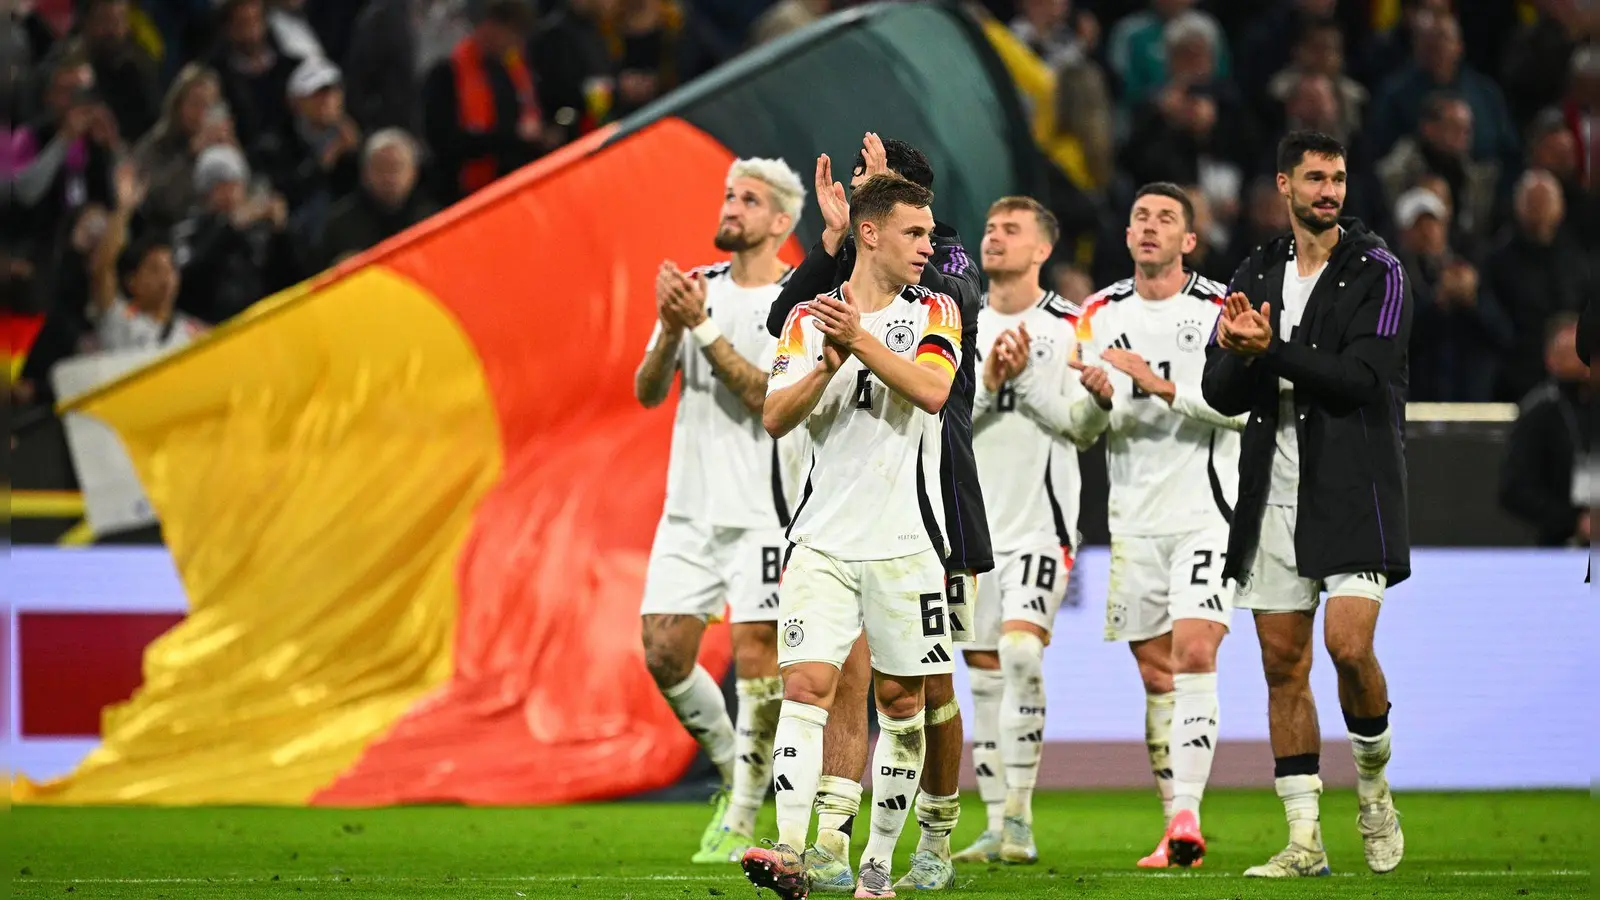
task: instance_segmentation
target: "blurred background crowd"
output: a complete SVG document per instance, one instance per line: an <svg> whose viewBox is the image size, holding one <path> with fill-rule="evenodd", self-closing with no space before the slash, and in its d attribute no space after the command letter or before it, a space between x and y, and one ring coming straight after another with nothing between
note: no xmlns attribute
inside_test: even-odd
<svg viewBox="0 0 1600 900"><path fill-rule="evenodd" d="M274 292L378 243L520 166L631 112L744 51L853 3L831 0L10 0L5 35L4 228L0 243L0 297L7 312L45 320L10 391L14 405L50 403L49 368L62 359L93 350L177 347ZM1579 455L1586 450L1587 371L1573 353L1572 318L1597 289L1600 201L1594 128L1600 100L1600 3L1584 0L987 0L971 9L1022 50L1007 61L1031 118L1064 234L1050 272L1054 287L1073 300L1131 271L1120 234L1134 187L1158 179L1189 186L1198 204L1200 243L1189 265L1224 281L1252 246L1288 228L1273 182L1273 147L1284 130L1311 127L1347 141L1351 179L1347 210L1386 236L1408 268L1418 301L1411 356L1412 401L1528 401L1544 440ZM1573 537L1573 506L1564 500L1548 527ZM1557 464L1537 448L1521 478Z"/></svg>

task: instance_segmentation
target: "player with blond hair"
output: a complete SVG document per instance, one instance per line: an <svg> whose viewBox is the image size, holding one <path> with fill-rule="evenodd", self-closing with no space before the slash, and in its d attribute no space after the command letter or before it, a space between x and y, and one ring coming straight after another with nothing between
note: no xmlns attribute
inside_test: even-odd
<svg viewBox="0 0 1600 900"><path fill-rule="evenodd" d="M714 245L732 256L728 261L683 272L671 260L662 262L656 281L658 322L635 378L636 397L648 408L665 401L676 373L683 385L673 430L665 508L653 542L641 612L646 664L667 702L719 770L723 787L714 797L716 809L692 861L734 863L754 841L755 819L769 784L771 744L781 698L776 649L777 594L786 526L805 451L795 440L776 444L760 423L774 341L764 331L765 315L790 272L777 254L798 219L805 192L799 176L779 159L740 159L729 168ZM707 619L722 613L726 604L730 614L738 702L736 718L729 717L719 684L696 660Z"/></svg>

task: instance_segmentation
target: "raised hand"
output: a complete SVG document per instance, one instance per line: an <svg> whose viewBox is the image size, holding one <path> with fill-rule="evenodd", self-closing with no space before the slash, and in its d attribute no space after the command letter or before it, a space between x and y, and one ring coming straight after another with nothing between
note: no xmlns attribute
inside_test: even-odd
<svg viewBox="0 0 1600 900"><path fill-rule="evenodd" d="M838 246L849 231L850 209L844 186L833 178L830 159L825 153L818 156L814 185L819 209L824 222L824 242L831 254L837 253Z"/></svg>
<svg viewBox="0 0 1600 900"><path fill-rule="evenodd" d="M862 177L862 181L878 175L889 174L890 170L888 166L886 150L881 139L876 133L869 132L864 135L863 146L864 171Z"/></svg>
<svg viewBox="0 0 1600 900"><path fill-rule="evenodd" d="M1245 356L1257 356L1266 352L1272 340L1273 332L1270 322L1270 302L1264 302L1260 310L1247 312L1234 319L1230 324L1230 340L1233 346L1228 349Z"/></svg>
<svg viewBox="0 0 1600 900"><path fill-rule="evenodd" d="M132 161L125 161L116 165L113 176L115 200L118 209L128 211L136 210L147 195L148 184Z"/></svg>
<svg viewBox="0 0 1600 900"><path fill-rule="evenodd" d="M666 306L670 314L687 328L694 328L707 320L706 303L707 290L705 281L696 273L685 275L674 264L668 262Z"/></svg>

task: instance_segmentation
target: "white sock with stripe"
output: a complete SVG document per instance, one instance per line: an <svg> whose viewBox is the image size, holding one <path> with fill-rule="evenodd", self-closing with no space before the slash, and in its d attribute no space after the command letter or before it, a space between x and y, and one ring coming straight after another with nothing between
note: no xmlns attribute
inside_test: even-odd
<svg viewBox="0 0 1600 900"><path fill-rule="evenodd" d="M986 830L998 833L1003 825L1006 790L1004 764L999 748L1000 732L1000 713L1004 689L1004 677L1001 671L968 667L968 675L972 691L975 714L972 757L980 796L986 807L987 817Z"/></svg>
<svg viewBox="0 0 1600 900"><path fill-rule="evenodd" d="M736 683L737 705L735 760L730 802L722 825L735 834L750 836L754 834L757 814L771 785L772 749L776 726L782 703L782 683L778 676L740 680Z"/></svg>
<svg viewBox="0 0 1600 900"><path fill-rule="evenodd" d="M678 684L664 690L662 694L685 728L698 742L718 769L724 785L731 785L733 780L736 741L733 723L728 713L721 689L716 680L703 668L696 665L689 676Z"/></svg>
<svg viewBox="0 0 1600 900"><path fill-rule="evenodd" d="M1042 757L1046 711L1046 698L1042 669L1043 641L1031 632L1015 631L1003 633L999 642L999 652L1004 678L1004 692L1001 710L1001 750L1004 763L1007 791L1005 817L1019 816L1029 824L1032 820L1031 801Z"/></svg>
<svg viewBox="0 0 1600 900"><path fill-rule="evenodd" d="M1218 735L1218 708L1217 673L1181 673L1174 676L1175 699L1171 746L1173 812L1188 811L1198 816L1202 797L1212 767Z"/></svg>
<svg viewBox="0 0 1600 900"><path fill-rule="evenodd" d="M782 705L774 742L774 758L773 769L779 843L803 852L809 831L812 808L817 792L822 768L823 732L828 719L828 712L816 706L785 700Z"/></svg>
<svg viewBox="0 0 1600 900"><path fill-rule="evenodd" d="M925 755L924 712L920 710L906 720L892 718L878 711L880 732L872 757L872 796L871 833L860 863L864 867L870 862L877 862L892 871L892 856L917 792Z"/></svg>

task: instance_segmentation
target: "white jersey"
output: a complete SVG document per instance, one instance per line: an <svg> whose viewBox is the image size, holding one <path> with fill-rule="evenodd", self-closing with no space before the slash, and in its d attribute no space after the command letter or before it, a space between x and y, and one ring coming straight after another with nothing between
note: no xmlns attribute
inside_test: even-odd
<svg viewBox="0 0 1600 900"><path fill-rule="evenodd" d="M1226 286L1193 273L1176 296L1151 302L1136 295L1132 278L1117 282L1087 299L1077 332L1085 364L1102 365L1115 388L1107 435L1107 460L1110 488L1108 519L1113 536L1155 536L1181 534L1222 526L1231 519L1237 492L1239 434L1244 417L1227 418L1209 407L1202 397L1206 337L1211 333L1226 295ZM1135 388L1131 377L1100 361L1101 350L1115 346L1141 355L1156 374L1177 386L1173 405Z"/></svg>
<svg viewBox="0 0 1600 900"><path fill-rule="evenodd" d="M782 448L766 434L759 414L752 413L741 399L715 376L710 363L694 340L686 334L679 352L681 391L672 435L665 512L714 526L732 528L768 528L788 524L790 511L803 470L803 436L785 440ZM694 269L707 283L706 312L738 354L764 372L770 367L776 343L766 330L766 317L784 282L747 288L734 283L729 262ZM653 348L662 333L659 320L648 345Z"/></svg>
<svg viewBox="0 0 1600 900"><path fill-rule="evenodd" d="M941 418L919 410L907 399L890 390L854 356L847 356L803 424L813 446L813 465L788 535L790 541L843 561L894 559L933 549L943 558L948 552L938 525L944 520L940 475ZM953 379L962 348L960 307L949 296L910 285L884 309L861 315L861 326L903 359L935 362L949 368ZM779 341L768 387L769 393L796 383L821 364L824 338L804 303L791 310Z"/></svg>
<svg viewBox="0 0 1600 900"><path fill-rule="evenodd" d="M1074 545L1078 517L1080 481L1076 449L1018 409L1015 383L1007 383L993 397L983 396L975 404L973 445L995 554L1030 551L1042 544ZM1031 338L1031 360L1017 382L1030 379L1042 388L1059 392L1075 399L1086 394L1070 364L1077 350L1076 325L1081 309L1054 292L1047 290L1036 305L1020 313L1002 313L985 304L978 317L979 369L1002 333L1025 324Z"/></svg>

